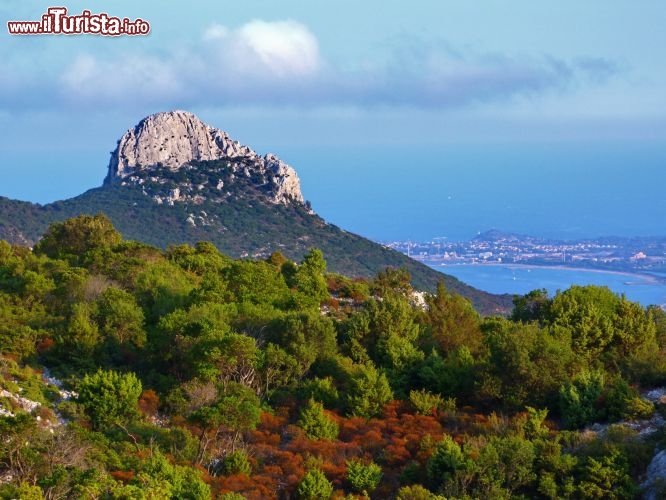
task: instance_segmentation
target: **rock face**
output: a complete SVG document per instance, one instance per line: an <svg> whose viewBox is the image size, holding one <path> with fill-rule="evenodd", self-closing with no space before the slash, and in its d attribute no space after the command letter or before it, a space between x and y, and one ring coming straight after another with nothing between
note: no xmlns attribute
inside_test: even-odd
<svg viewBox="0 0 666 500"><path fill-rule="evenodd" d="M230 138L227 133L206 124L192 113L180 110L154 114L143 119L133 128L128 130L119 140L116 150L112 152L105 184L122 183L131 180L134 174L146 172L157 167L167 168L173 171L178 170L194 161L228 160L227 165L235 171L240 164L242 169L247 170L248 164L253 171L244 174L260 179L264 182L268 197L274 203L304 202L300 187L300 182L294 169L271 153L261 157L251 149Z"/></svg>
<svg viewBox="0 0 666 500"><path fill-rule="evenodd" d="M645 480L641 487L643 491L643 498L646 500L657 500L660 498L664 498L664 494L666 493L666 451L659 451L653 458L648 467Z"/></svg>

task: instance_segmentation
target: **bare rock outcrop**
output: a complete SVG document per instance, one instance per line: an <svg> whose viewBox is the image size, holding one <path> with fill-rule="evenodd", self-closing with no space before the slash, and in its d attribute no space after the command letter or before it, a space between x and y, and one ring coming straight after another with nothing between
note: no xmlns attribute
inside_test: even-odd
<svg viewBox="0 0 666 500"><path fill-rule="evenodd" d="M112 152L105 184L122 183L136 173L162 167L175 171L195 161L228 160L229 168L237 169L237 165L249 166L254 172L245 171L246 176L260 179L269 185L267 191L269 200L275 203L304 202L300 187L300 181L294 169L272 154L260 156L251 149L230 138L226 132L212 127L203 122L194 114L184 111L177 110L153 114L143 119L133 128L128 130L118 142L116 150Z"/></svg>

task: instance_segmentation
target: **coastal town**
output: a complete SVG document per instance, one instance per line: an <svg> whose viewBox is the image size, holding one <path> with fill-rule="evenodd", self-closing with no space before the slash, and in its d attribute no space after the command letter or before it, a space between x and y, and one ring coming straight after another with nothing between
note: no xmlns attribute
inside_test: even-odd
<svg viewBox="0 0 666 500"><path fill-rule="evenodd" d="M445 237L436 237L427 242L397 241L384 243L388 247L401 252L417 260L428 263L455 264L496 263L553 266L562 266L615 271L648 273L663 277L666 272L666 237L650 237L638 238L607 237L572 241L563 241L520 235L494 230L490 230L479 234L469 241L450 241Z"/></svg>

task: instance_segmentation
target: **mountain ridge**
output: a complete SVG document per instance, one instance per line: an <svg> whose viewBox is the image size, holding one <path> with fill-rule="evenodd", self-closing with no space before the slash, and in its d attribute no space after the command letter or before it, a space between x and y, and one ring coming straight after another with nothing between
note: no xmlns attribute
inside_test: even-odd
<svg viewBox="0 0 666 500"><path fill-rule="evenodd" d="M43 205L0 197L0 237L13 243L31 246L40 238L49 224L82 214L104 213L127 239L133 239L164 248L171 244L211 241L224 253L236 258L265 258L277 250L292 260L298 260L312 247L321 248L332 271L351 276L370 277L387 267L406 267L416 288L432 291L443 280L448 289L469 298L479 311L486 314L507 313L511 307L511 297L487 294L428 267L384 246L330 224L317 215L303 198L298 177L294 169L271 154L260 156L250 148L230 139L227 134L205 124L189 113L179 111L150 115L123 135L111 157L107 178L103 185L69 199ZM186 130L188 125L194 132L192 137L177 139L179 130ZM170 121L175 122L174 129L164 128L157 135L151 132Z"/></svg>

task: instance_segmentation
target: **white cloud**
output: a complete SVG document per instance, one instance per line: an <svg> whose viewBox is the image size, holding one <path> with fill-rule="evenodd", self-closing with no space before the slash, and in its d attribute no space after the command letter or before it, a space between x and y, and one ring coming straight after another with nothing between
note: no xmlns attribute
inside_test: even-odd
<svg viewBox="0 0 666 500"><path fill-rule="evenodd" d="M0 77L0 107L20 109L27 102L41 102L48 99L51 106L76 105L105 109L121 106L147 105L157 108L190 107L261 106L311 108L342 107L364 109L376 107L451 108L571 91L581 86L600 86L618 71L611 62L587 57L571 61L550 57L532 57L468 51L444 44L428 46L417 43L401 43L385 62L350 71L330 64L321 55L317 38L305 25L293 20L264 21L254 20L235 28L213 23L204 31L201 38L189 46L176 42L174 50L144 51L137 50L118 53L81 53L51 78L35 78L32 67L17 73L26 85L12 85L11 79Z"/></svg>
<svg viewBox="0 0 666 500"><path fill-rule="evenodd" d="M207 41L223 39L229 36L230 32L229 29L224 26L217 24L211 26L204 32L203 39Z"/></svg>
<svg viewBox="0 0 666 500"><path fill-rule="evenodd" d="M291 75L302 76L315 74L320 66L320 59L317 39L305 26L293 20L270 22L255 20L244 25L233 34L235 49L239 50L242 58L250 62L258 62L274 73L282 76Z"/></svg>
<svg viewBox="0 0 666 500"><path fill-rule="evenodd" d="M175 98L182 92L181 82L173 65L158 58L135 55L128 55L120 59L105 60L88 54L81 54L65 69L60 78L63 97L69 101L85 104L101 105L120 102L134 103L143 100L159 100Z"/></svg>

